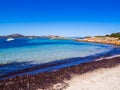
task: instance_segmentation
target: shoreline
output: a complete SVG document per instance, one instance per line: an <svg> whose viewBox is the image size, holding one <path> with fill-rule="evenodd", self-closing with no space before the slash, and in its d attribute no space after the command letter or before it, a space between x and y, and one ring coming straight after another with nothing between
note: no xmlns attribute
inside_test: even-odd
<svg viewBox="0 0 120 90"><path fill-rule="evenodd" d="M77 75L72 77L71 80L66 81L66 83L67 83L69 84L67 88L64 90L120 90L120 85L119 87L120 83L120 65L112 68L102 68L95 70L91 72L87 72L87 73L81 75Z"/></svg>
<svg viewBox="0 0 120 90"><path fill-rule="evenodd" d="M11 78L4 80L0 80L0 89L3 90L9 89L10 90L20 89L29 90L27 89L31 90L35 90L39 89L46 90L53 90L53 86L58 83L60 83L64 86L61 88L65 88L68 87L68 83L65 83L66 80L70 80L73 76L77 75L81 75L88 72L93 72L91 71L97 70L101 68L110 68L115 67L119 65L120 65L120 57L114 57L111 59L106 59L95 61L90 62L77 65L64 68L57 70L56 70L49 72L44 72L39 74L33 75L29 75L19 76L12 78Z"/></svg>
<svg viewBox="0 0 120 90"><path fill-rule="evenodd" d="M77 65L71 66L66 67L55 70L43 72L34 75L26 74L21 76L17 76L19 74L23 72L35 71L33 70L38 69L39 69L47 67L49 68L58 64L60 64L59 67L63 65L62 64L69 62L76 61L76 60L80 60L80 58L74 59L76 58L74 58L69 61L66 60L66 61L55 63L52 62L48 64L47 63L40 66L36 66L31 68L26 69L11 73L11 75L17 74L16 75L16 76L14 77L9 78L4 80L0 80L0 90L22 90L20 89L27 90L58 90L58 88L60 88L59 90L62 90L68 87L69 87L69 83L66 83L66 81L69 81L73 78L71 77L76 77L76 76L85 74L93 72L96 70L104 69L109 68L109 69L115 67L120 66L120 58L119 54L118 56L112 55L114 56L105 55L107 56L102 56L98 58L94 58L93 56L94 60L93 61L85 62L81 64L81 63ZM3 78L7 76L10 76L10 74L6 75L1 76L3 77L0 76L0 78ZM108 44L108 43L97 42L93 42L93 43L97 43ZM91 42L92 44L92 41L88 41L86 42ZM84 42L86 41L81 41ZM114 51L113 53L115 53ZM110 52L109 54L111 54Z"/></svg>
<svg viewBox="0 0 120 90"><path fill-rule="evenodd" d="M81 39L75 39L75 41L82 42L87 42L96 43L107 44L111 45L120 46L120 39L112 37L108 37L104 36L105 37L92 37Z"/></svg>
<svg viewBox="0 0 120 90"><path fill-rule="evenodd" d="M115 53L115 52L110 53L112 52L108 53L105 55L98 56L96 55L92 55L85 57L80 57L70 58L54 61L53 61L46 63L42 64L38 64L34 65L34 64L32 65L31 63L31 67L24 68L17 71L13 71L3 75L0 75L0 80L3 80L16 77L17 76L21 76L29 74L29 75L33 75L46 72L50 72L54 70L58 70L63 68L67 68L69 67L78 65L84 63L95 61L99 61L105 59L109 59L120 57L120 54L117 54L117 53L114 55L111 54ZM19 64L20 65L25 64L23 63L27 63L28 62L24 62L22 63L14 63L2 65L0 65L1 68L5 66L11 66L11 64L15 66Z"/></svg>

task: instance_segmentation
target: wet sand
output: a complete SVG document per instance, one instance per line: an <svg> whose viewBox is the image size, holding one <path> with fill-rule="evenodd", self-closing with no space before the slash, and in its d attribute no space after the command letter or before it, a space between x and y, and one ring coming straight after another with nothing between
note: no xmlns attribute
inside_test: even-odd
<svg viewBox="0 0 120 90"><path fill-rule="evenodd" d="M116 57L111 59L106 59L98 61L94 61L86 63L85 63L78 65L65 68L59 70L55 70L50 72L46 72L35 75L31 75L19 76L12 78L4 80L0 80L0 90L39 90L37 89L42 90L58 90L67 89L69 86L70 88L69 84L71 85L68 81L72 80L74 76L75 78L77 74L78 75L81 75L86 74L90 72L93 72L97 70L99 71L101 69L109 69L114 67L118 67L120 64L120 57ZM115 72L111 73L111 74L115 74L113 73ZM106 72L109 70L104 71ZM113 89L116 90L118 89ZM70 90L69 88L68 90Z"/></svg>

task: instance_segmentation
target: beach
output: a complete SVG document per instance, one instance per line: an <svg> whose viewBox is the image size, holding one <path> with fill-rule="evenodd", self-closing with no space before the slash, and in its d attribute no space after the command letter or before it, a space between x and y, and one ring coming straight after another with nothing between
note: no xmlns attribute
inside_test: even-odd
<svg viewBox="0 0 120 90"><path fill-rule="evenodd" d="M0 0L0 32L1 30L0 37L0 90L120 90L120 4L120 0Z"/></svg>
<svg viewBox="0 0 120 90"><path fill-rule="evenodd" d="M110 84L114 85L112 86L110 85L112 89L109 90L118 90L119 88L118 84L119 84L119 75L120 61L120 57L115 57L111 59L106 59L95 61L85 63L69 67L60 69L59 70L55 70L50 72L45 72L35 75L29 75L19 76L12 78L7 79L5 80L1 80L0 83L0 90L35 90L63 90L67 89L68 90L73 90L71 89L75 87L78 88L78 87L81 89L75 89L78 90L82 89L82 87L79 87L79 80L83 80L84 81L86 85L85 89L82 90L87 90L95 88L95 89L101 85L102 87L99 89L100 90L104 90L109 89L109 87L103 87L107 85L105 84L103 84L108 81L108 85ZM93 84L96 83L96 87L87 85L88 84L93 85L90 82L90 80L94 82ZM107 77L106 79L101 79L103 77ZM113 78L110 80L111 76ZM83 77L82 78L82 79L79 78ZM78 81L75 80L77 79ZM84 88L85 84L83 87ZM116 81L117 79L118 81ZM100 80L101 82L99 82ZM84 84L83 82L82 84ZM83 76L80 76L81 75ZM85 78L85 81L84 80ZM113 83L115 84L112 84ZM107 88L105 89L104 88ZM116 89L113 89L114 88Z"/></svg>
<svg viewBox="0 0 120 90"><path fill-rule="evenodd" d="M95 90L96 88L100 88L100 90L115 90L119 89L119 82L120 76L119 78L120 56L120 48L117 46L115 46L107 44L96 43L86 42L76 42L75 40L51 39L45 38L37 39L15 38L15 40L11 41L7 41L4 38L0 41L2 42L0 49L1 56L0 61L1 62L0 67L0 90L74 90L73 87L77 90ZM106 86L105 82L109 82ZM112 86L110 87L107 86Z"/></svg>
<svg viewBox="0 0 120 90"><path fill-rule="evenodd" d="M68 80L69 85L68 88L64 89L67 90L120 90L120 65L112 68L106 68L108 69L103 68L96 70L95 71L86 73L82 75L78 75L74 76L73 77L69 82Z"/></svg>

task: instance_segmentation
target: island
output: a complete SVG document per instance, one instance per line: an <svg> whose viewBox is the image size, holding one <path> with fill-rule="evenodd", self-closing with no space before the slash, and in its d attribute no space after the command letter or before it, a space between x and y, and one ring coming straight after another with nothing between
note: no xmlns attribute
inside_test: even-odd
<svg viewBox="0 0 120 90"><path fill-rule="evenodd" d="M50 35L42 36L32 36L34 35L30 36L26 36L21 34L15 33L17 34L12 34L8 35L0 36L0 38L25 38L32 39L43 38L56 39L69 39L66 37L54 35Z"/></svg>

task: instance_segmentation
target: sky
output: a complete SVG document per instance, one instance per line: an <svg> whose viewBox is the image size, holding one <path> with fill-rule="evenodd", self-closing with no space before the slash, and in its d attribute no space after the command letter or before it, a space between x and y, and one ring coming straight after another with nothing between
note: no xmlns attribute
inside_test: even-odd
<svg viewBox="0 0 120 90"><path fill-rule="evenodd" d="M0 35L3 35L15 33L20 33L26 35L51 35L70 36L89 36L102 35L109 34L115 32L120 32L120 0L0 0Z"/></svg>

